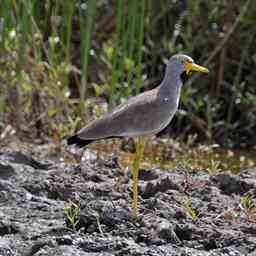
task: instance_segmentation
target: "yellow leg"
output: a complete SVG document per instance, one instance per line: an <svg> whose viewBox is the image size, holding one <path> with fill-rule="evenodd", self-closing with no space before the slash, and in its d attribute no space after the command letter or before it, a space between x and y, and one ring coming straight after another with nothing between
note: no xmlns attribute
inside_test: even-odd
<svg viewBox="0 0 256 256"><path fill-rule="evenodd" d="M133 164L133 211L135 216L138 216L138 181L139 173L140 163L143 157L145 145L146 143L146 138L144 137L139 137L137 142L136 145L136 155Z"/></svg>

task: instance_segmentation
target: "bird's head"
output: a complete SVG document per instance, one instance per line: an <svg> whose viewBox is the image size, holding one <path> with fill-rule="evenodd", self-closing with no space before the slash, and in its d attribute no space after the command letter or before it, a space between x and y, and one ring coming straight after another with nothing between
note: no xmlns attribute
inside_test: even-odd
<svg viewBox="0 0 256 256"><path fill-rule="evenodd" d="M209 71L208 69L197 64L196 64L192 58L186 55L182 54L177 54L173 56L172 56L169 61L168 66L170 66L174 67L176 71L182 78L187 77L193 73L194 72L199 72L208 73Z"/></svg>

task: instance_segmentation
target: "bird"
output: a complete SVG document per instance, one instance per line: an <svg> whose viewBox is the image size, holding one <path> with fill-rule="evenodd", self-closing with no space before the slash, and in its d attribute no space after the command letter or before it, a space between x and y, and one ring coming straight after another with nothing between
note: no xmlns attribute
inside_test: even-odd
<svg viewBox="0 0 256 256"><path fill-rule="evenodd" d="M145 145L149 138L163 130L171 121L178 108L181 94L181 90L185 80L194 72L198 72L209 73L208 69L195 63L193 59L189 56L184 54L175 54L169 59L165 70L165 74L161 83L156 88L144 92L130 98L124 103L118 106L108 113L91 122L75 134L67 139L67 145L75 145L79 147L84 147L91 143L102 139L130 137L136 138L136 153L132 168L133 174L133 199L132 206L134 215L138 216L139 211L138 206L138 182L140 163L143 157Z"/></svg>

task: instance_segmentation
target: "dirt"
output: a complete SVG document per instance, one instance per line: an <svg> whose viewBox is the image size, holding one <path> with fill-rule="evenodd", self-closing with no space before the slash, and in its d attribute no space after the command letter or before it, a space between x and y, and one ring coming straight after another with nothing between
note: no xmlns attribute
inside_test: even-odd
<svg viewBox="0 0 256 256"><path fill-rule="evenodd" d="M166 171L155 169L147 171L141 169L140 182L140 214L137 219L132 215L131 204L131 191L132 179L131 172L122 170L114 157L111 161L96 160L73 163L61 158L62 153L50 153L48 146L34 146L30 152L5 148L0 151L0 255L7 256L19 255L26 256L74 255L78 256L143 255L155 256L168 255L196 255L200 256L239 255L256 255L256 210L255 206L256 190L256 169L243 170L236 176L229 171L225 171L212 175L202 171L177 169ZM73 215L73 226L67 215L68 209Z"/></svg>

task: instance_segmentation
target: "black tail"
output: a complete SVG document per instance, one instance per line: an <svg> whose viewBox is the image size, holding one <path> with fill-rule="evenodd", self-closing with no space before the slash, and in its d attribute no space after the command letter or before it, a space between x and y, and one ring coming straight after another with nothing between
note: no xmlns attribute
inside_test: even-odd
<svg viewBox="0 0 256 256"><path fill-rule="evenodd" d="M85 140L81 139L76 135L73 136L69 137L67 140L67 144L70 145L75 145L81 148L89 144L95 140Z"/></svg>
<svg viewBox="0 0 256 256"><path fill-rule="evenodd" d="M95 139L89 140L85 140L78 137L78 135L76 135L69 137L67 140L67 144L70 145L75 145L81 148L97 140L98 139L93 140ZM121 138L121 136L112 136L104 138L105 139Z"/></svg>

